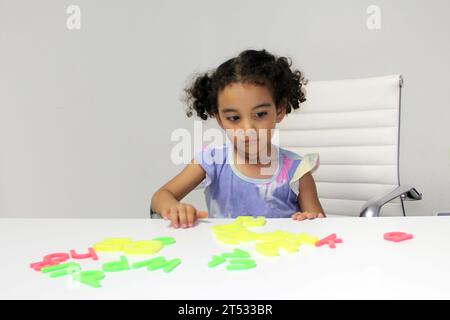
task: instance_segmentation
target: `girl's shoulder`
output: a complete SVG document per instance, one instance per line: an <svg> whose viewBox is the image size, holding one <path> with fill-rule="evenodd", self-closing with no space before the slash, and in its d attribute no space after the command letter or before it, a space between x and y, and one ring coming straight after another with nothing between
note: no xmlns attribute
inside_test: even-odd
<svg viewBox="0 0 450 320"><path fill-rule="evenodd" d="M205 172L205 178L200 185L197 186L197 188L203 188L207 187L217 180L218 176L225 171L227 171L227 166L224 165L227 163L228 156L226 144L222 145L213 145L205 145L199 150L195 152L194 156L194 160L202 167Z"/></svg>
<svg viewBox="0 0 450 320"><path fill-rule="evenodd" d="M319 164L319 154L317 153L310 153L302 155L299 154L294 152L280 147L279 150L280 154L280 158L284 159L284 160L288 159L297 162L303 166L310 165L311 165L315 166Z"/></svg>
<svg viewBox="0 0 450 320"><path fill-rule="evenodd" d="M280 148L280 156L282 160L282 172L286 172L289 180L289 184L292 191L297 195L299 191L299 183L301 178L307 173L313 173L318 169L319 165L319 153L310 153L302 155L286 149Z"/></svg>
<svg viewBox="0 0 450 320"><path fill-rule="evenodd" d="M296 153L292 151L280 147L278 148L280 153L281 158L287 158L291 160L301 160L303 157Z"/></svg>

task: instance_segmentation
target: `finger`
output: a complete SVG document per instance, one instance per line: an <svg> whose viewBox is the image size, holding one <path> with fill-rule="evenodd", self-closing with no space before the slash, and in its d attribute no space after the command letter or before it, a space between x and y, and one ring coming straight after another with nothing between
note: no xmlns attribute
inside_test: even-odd
<svg viewBox="0 0 450 320"><path fill-rule="evenodd" d="M290 218L293 218L295 220L299 213L300 212L296 212L290 216L292 217Z"/></svg>
<svg viewBox="0 0 450 320"><path fill-rule="evenodd" d="M163 219L167 220L169 215L170 215L170 209L164 209L161 214L163 218Z"/></svg>
<svg viewBox="0 0 450 320"><path fill-rule="evenodd" d="M312 219L316 218L317 214L313 213L307 213L306 216L308 219Z"/></svg>
<svg viewBox="0 0 450 320"><path fill-rule="evenodd" d="M300 213L297 218L298 221L302 221L306 219L306 217L305 213Z"/></svg>
<svg viewBox="0 0 450 320"><path fill-rule="evenodd" d="M194 223L196 216L196 209L194 207L190 206L189 205L186 209L186 213L187 223L188 227L192 227Z"/></svg>
<svg viewBox="0 0 450 320"><path fill-rule="evenodd" d="M208 218L208 212L206 211L198 211L197 210L196 217L200 219L204 218Z"/></svg>
<svg viewBox="0 0 450 320"><path fill-rule="evenodd" d="M179 224L178 217L178 208L176 207L174 207L170 209L170 219L172 227L177 228L178 228Z"/></svg>
<svg viewBox="0 0 450 320"><path fill-rule="evenodd" d="M179 215L179 221L182 228L186 228L187 226L186 208L185 206L180 206L178 210Z"/></svg>
<svg viewBox="0 0 450 320"><path fill-rule="evenodd" d="M325 215L323 213L319 213L318 216L320 218L325 218Z"/></svg>

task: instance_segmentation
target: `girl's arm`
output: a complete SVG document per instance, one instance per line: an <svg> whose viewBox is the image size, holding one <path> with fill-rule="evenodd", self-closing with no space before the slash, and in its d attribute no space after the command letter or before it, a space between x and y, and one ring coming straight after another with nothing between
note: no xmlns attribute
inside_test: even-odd
<svg viewBox="0 0 450 320"><path fill-rule="evenodd" d="M298 201L300 212L296 213L291 217L296 220L312 219L318 217L326 217L323 209L318 198L317 191L314 179L310 172L309 172L300 178L299 185L299 190Z"/></svg>
<svg viewBox="0 0 450 320"><path fill-rule="evenodd" d="M194 189L205 177L205 172L201 166L193 159L181 172L165 184L155 192L151 200L151 208L162 216L163 218L171 220L172 226L176 228L180 225L183 227L192 226L197 215L197 210L192 206L188 204L182 203L179 201L182 199Z"/></svg>

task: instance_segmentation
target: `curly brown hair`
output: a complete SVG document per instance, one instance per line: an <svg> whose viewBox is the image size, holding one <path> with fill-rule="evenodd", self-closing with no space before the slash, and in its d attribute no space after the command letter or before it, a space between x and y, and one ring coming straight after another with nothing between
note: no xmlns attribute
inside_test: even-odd
<svg viewBox="0 0 450 320"><path fill-rule="evenodd" d="M209 117L213 117L218 111L217 99L218 93L228 85L232 83L248 83L266 86L270 91L277 107L279 106L282 101L286 101L286 113L290 113L292 109L298 109L301 103L306 101L304 91L302 87L306 84L303 73L298 70L291 70L292 59L284 57L278 57L264 50L246 50L242 52L236 57L229 59L214 70L198 75L189 86L184 89L185 96L184 101L188 107L186 113L188 117L192 117L194 110L199 118L205 120Z"/></svg>

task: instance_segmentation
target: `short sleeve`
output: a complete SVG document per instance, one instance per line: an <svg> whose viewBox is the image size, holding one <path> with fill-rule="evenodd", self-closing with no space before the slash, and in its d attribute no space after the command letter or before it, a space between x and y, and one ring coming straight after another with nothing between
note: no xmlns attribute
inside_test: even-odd
<svg viewBox="0 0 450 320"><path fill-rule="evenodd" d="M201 151L197 151L194 156L195 161L202 167L205 172L205 177L202 181L194 190L206 188L215 181L217 172L216 166L220 161L221 155L219 154L221 150L218 151L214 148L207 146L205 146Z"/></svg>
<svg viewBox="0 0 450 320"><path fill-rule="evenodd" d="M302 176L303 177L306 173L310 172L312 173L317 170L320 164L319 156L318 152L313 154L306 154L302 159L294 173L289 183L291 189L297 196L299 192L299 182Z"/></svg>

